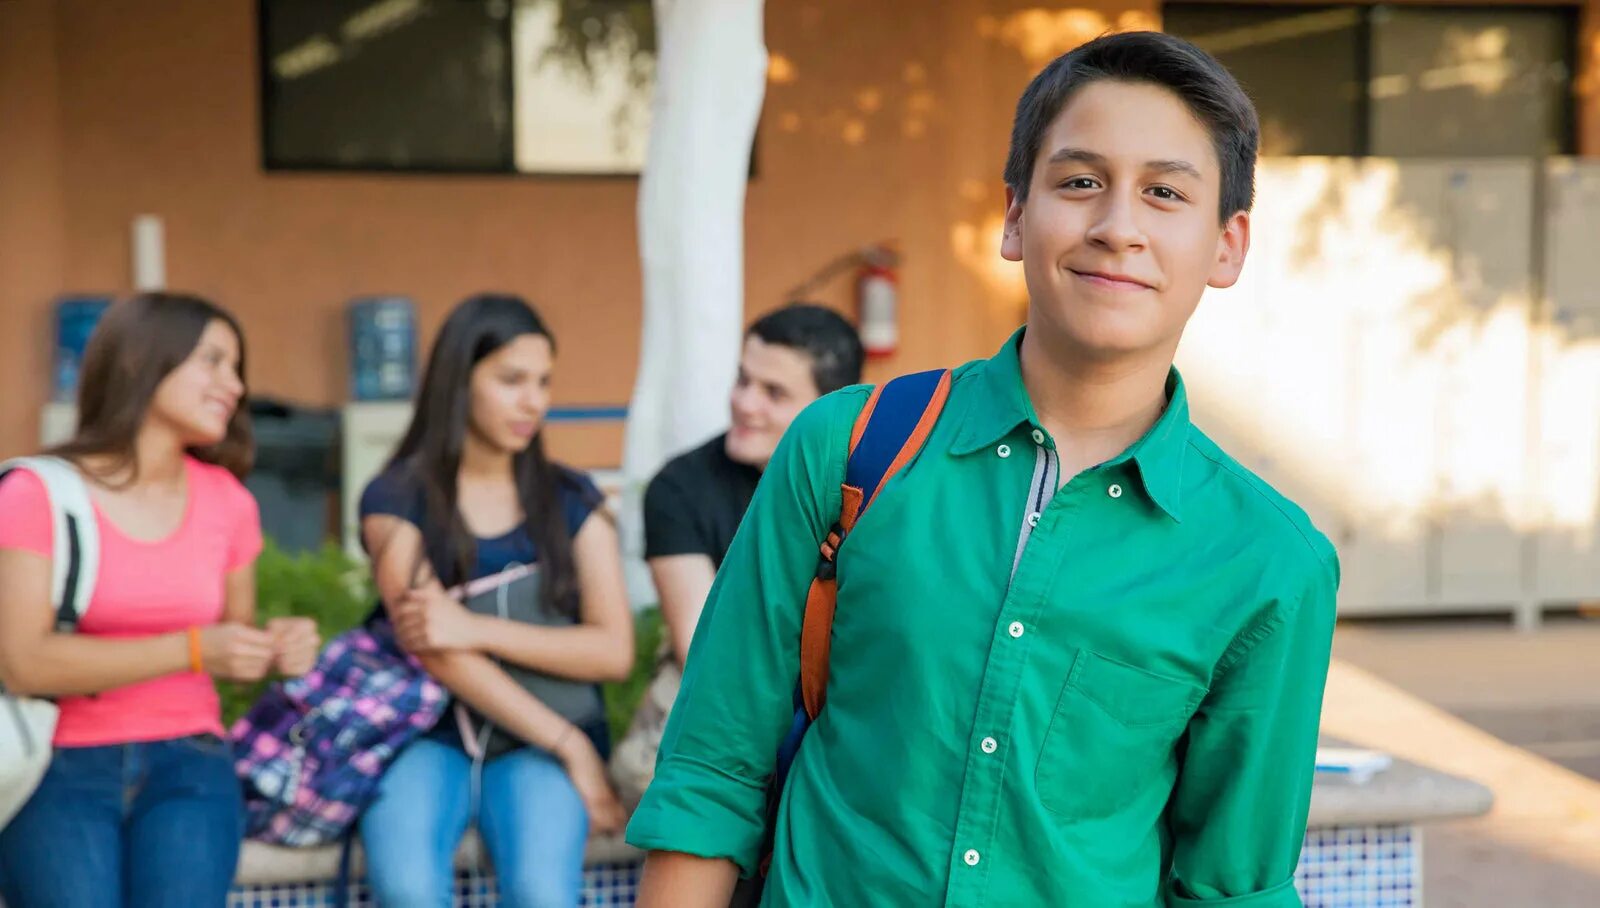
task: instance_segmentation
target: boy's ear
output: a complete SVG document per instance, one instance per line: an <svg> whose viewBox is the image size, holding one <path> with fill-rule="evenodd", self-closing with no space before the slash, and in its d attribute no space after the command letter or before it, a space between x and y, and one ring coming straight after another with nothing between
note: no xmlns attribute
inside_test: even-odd
<svg viewBox="0 0 1600 908"><path fill-rule="evenodd" d="M1240 276L1250 244L1250 220L1248 211L1240 211L1232 215L1224 225L1224 229L1218 239L1217 254L1208 282L1209 287L1221 289L1233 286Z"/></svg>
<svg viewBox="0 0 1600 908"><path fill-rule="evenodd" d="M1014 188L1006 186L1006 207L1000 251L1003 259L1019 263L1023 259L1022 231L1023 201Z"/></svg>

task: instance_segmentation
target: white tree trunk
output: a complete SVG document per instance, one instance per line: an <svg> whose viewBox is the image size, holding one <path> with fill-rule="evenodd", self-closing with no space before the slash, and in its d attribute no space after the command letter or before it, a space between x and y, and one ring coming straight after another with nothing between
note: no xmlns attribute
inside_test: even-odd
<svg viewBox="0 0 1600 908"><path fill-rule="evenodd" d="M667 459L726 428L728 394L735 376L743 323L743 218L752 144L764 95L767 57L763 40L763 0L655 0L657 57L650 139L638 200L638 226L643 278L643 312L639 371L629 410L624 453L624 544L628 554L637 556L643 547L638 504L645 484Z"/></svg>

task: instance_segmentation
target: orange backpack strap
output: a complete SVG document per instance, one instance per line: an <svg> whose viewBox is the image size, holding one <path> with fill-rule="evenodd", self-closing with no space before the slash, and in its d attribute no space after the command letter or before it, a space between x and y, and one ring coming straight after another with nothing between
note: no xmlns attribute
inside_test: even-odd
<svg viewBox="0 0 1600 908"><path fill-rule="evenodd" d="M935 370L899 377L875 389L855 423L851 438L845 478L841 490L841 514L821 544L817 570L808 592L802 629L800 691L806 713L814 720L824 705L837 592L836 555L856 524L888 482L914 458L926 442L949 396L951 371Z"/></svg>

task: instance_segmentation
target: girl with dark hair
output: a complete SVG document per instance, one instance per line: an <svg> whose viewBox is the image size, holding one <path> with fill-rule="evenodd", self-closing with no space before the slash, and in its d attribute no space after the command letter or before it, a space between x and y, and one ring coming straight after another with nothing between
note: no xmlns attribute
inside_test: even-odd
<svg viewBox="0 0 1600 908"><path fill-rule="evenodd" d="M65 459L83 476L96 517L100 557L89 607L73 633L56 632L52 604L53 515L41 477L19 469L0 482L0 680L10 694L55 698L59 706L52 761L32 797L0 835L0 894L11 908L42 906L183 906L223 904L234 874L242 831L242 803L212 678L252 682L275 670L294 676L310 669L319 641L310 619L278 619L261 631L255 624L254 562L262 541L256 502L240 481L250 467L252 442L245 403L243 335L233 317L207 300L177 294L142 294L111 307L94 333L85 354L76 437L48 453Z"/></svg>
<svg viewBox="0 0 1600 908"><path fill-rule="evenodd" d="M381 906L451 905L454 850L474 819L494 866L502 904L522 908L577 905L588 831L615 831L622 813L606 778L602 756L609 748L598 682L626 677L633 663L633 627L624 587L617 533L590 479L548 460L540 431L549 406L555 337L529 305L513 295L479 295L463 301L446 320L430 354L411 425L387 469L366 488L361 501L362 531L382 597L400 641L455 698L440 725L397 755L360 824L370 880Z"/></svg>

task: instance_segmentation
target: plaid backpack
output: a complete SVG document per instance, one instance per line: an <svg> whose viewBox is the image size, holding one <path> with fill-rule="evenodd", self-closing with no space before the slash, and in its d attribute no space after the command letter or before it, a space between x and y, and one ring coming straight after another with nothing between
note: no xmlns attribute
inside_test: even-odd
<svg viewBox="0 0 1600 908"><path fill-rule="evenodd" d="M434 725L446 709L446 691L398 646L387 618L379 615L364 625L336 637L325 647L312 671L302 677L275 684L232 728L236 769L245 787L246 835L268 843L292 846L317 846L346 840L360 814L376 795L381 776L402 748Z"/></svg>

